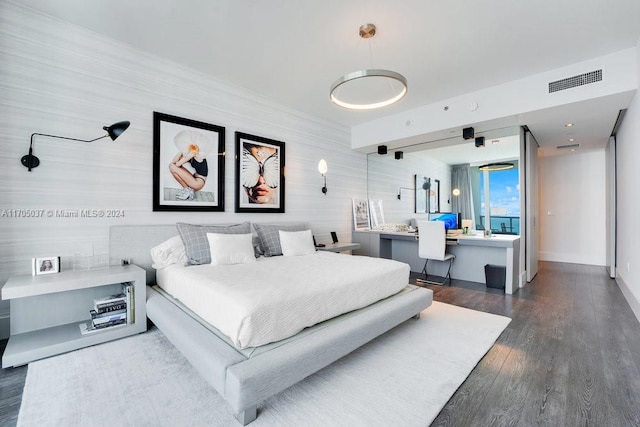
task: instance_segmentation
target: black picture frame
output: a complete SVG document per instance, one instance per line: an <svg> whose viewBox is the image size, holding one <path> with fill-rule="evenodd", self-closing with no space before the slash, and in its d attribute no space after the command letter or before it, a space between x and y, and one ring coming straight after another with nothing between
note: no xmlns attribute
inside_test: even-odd
<svg viewBox="0 0 640 427"><path fill-rule="evenodd" d="M153 112L153 211L224 211L225 131L225 127L157 112ZM192 164L199 168L197 172ZM191 156L192 160L186 161ZM198 161L199 156L203 161Z"/></svg>
<svg viewBox="0 0 640 427"><path fill-rule="evenodd" d="M420 175L414 175L415 183L415 213L440 213L440 180Z"/></svg>
<svg viewBox="0 0 640 427"><path fill-rule="evenodd" d="M440 180L437 179L433 179L431 185L431 189L429 193L430 202L429 203L430 209L430 213L440 213Z"/></svg>
<svg viewBox="0 0 640 427"><path fill-rule="evenodd" d="M235 132L235 213L285 213L285 142L275 140L242 132Z"/></svg>

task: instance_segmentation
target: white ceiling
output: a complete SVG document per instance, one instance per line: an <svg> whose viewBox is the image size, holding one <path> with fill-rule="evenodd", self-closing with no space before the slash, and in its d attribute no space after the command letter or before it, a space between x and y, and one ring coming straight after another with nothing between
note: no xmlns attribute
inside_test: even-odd
<svg viewBox="0 0 640 427"><path fill-rule="evenodd" d="M249 1L227 0L14 0L56 17L213 76L218 79L253 91L296 110L334 122L350 126L480 89L554 69L637 45L640 37L640 0L544 0L530 1L496 0L473 1L397 0L259 0ZM588 105L576 105L526 115L527 124L543 148L566 144L566 130L557 124L569 121L586 125L572 130L584 140L580 147L602 147L606 143L620 108L620 101L602 105L590 100ZM370 67L390 69L402 73L409 81L409 94L397 104L378 111L347 111L329 102L328 89L336 79L347 72ZM357 36L359 25L373 22L379 28L371 48Z"/></svg>

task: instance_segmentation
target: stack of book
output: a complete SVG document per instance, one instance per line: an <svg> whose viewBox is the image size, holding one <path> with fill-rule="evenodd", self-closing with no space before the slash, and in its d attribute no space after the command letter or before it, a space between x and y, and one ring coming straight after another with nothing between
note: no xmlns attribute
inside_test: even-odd
<svg viewBox="0 0 640 427"><path fill-rule="evenodd" d="M134 287L132 282L122 283L122 292L118 294L107 296L102 298L94 299L94 308L90 310L91 322L80 326L82 333L97 331L112 327L134 323L135 319L134 302Z"/></svg>

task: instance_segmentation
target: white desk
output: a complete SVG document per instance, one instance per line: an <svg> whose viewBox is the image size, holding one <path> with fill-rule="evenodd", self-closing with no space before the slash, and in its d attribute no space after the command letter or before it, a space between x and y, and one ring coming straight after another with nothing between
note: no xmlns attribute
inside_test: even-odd
<svg viewBox="0 0 640 427"><path fill-rule="evenodd" d="M319 251L340 252L347 251L351 251L356 250L360 248L360 244L356 243L348 242L340 242L336 243L332 243L321 247L317 247L315 248Z"/></svg>
<svg viewBox="0 0 640 427"><path fill-rule="evenodd" d="M481 283L485 283L484 265L489 264L506 266L505 293L512 294L519 288L519 251L520 237L512 235L494 235L487 237L481 234L466 235L460 234L453 236L447 237L447 251L456 256L451 269L451 277L456 279ZM410 265L411 271L421 273L426 261L418 256L418 239L416 233L398 232L354 231L352 241L360 243L361 249L354 251L354 254L372 256L393 259L404 262ZM443 277L446 273L447 263L441 263L434 261L429 261L429 273Z"/></svg>

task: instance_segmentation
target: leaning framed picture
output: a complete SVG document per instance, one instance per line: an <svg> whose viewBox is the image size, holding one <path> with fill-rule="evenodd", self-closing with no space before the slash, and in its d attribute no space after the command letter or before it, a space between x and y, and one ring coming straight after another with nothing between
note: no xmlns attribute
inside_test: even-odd
<svg viewBox="0 0 640 427"><path fill-rule="evenodd" d="M56 273L60 273L60 257L54 256L56 257L50 257L32 258L32 275L40 275Z"/></svg>
<svg viewBox="0 0 640 427"><path fill-rule="evenodd" d="M236 131L235 136L236 169L235 174L235 212L276 213L285 213L285 143L262 137Z"/></svg>
<svg viewBox="0 0 640 427"><path fill-rule="evenodd" d="M359 231L370 230L369 204L367 199L352 199L353 216L354 224L354 230Z"/></svg>
<svg viewBox="0 0 640 427"><path fill-rule="evenodd" d="M369 211L371 228L374 230L385 223L383 207L382 200L375 200L369 199Z"/></svg>
<svg viewBox="0 0 640 427"><path fill-rule="evenodd" d="M154 139L153 158L153 211L224 211L225 128L220 126L161 113L153 112L153 135Z"/></svg>

